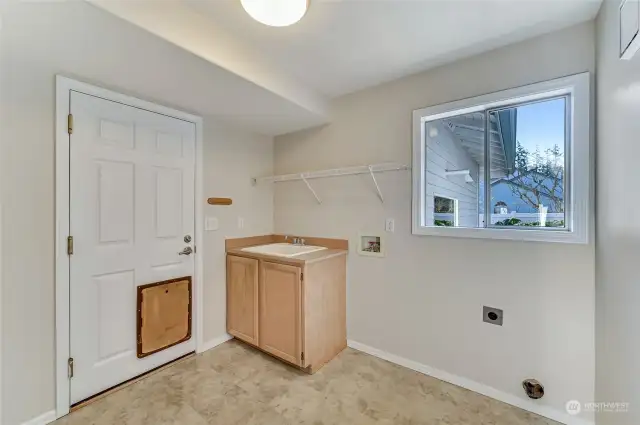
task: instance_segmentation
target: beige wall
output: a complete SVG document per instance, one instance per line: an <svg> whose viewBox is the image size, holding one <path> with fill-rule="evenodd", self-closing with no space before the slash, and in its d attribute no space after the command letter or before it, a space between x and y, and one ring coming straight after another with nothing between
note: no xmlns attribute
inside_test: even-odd
<svg viewBox="0 0 640 425"><path fill-rule="evenodd" d="M211 120L205 119L205 150L204 154L205 166L205 197L230 197L234 200L232 206L205 206L205 217L218 217L220 229L216 231L205 232L205 279L206 285L204 303L205 316L204 343L226 335L226 269L224 239L229 238L273 233L273 188L269 185L252 186L251 177L271 175L273 171L273 141L271 137L250 134L227 125L217 124ZM238 229L238 217L243 218L244 228Z"/></svg>
<svg viewBox="0 0 640 425"><path fill-rule="evenodd" d="M177 80L172 74L189 76L188 70L199 69L198 59L83 2L15 4L0 3L3 23L0 39L0 170L2 213L2 338L0 342L2 358L2 425L17 425L54 409L54 114L54 74L62 73L132 94L174 107L171 95L145 80L166 80L168 85ZM272 142L269 138L239 131L205 116L204 124L205 196L227 196L235 199L232 207L206 207L205 214L220 217L220 231L205 233L205 342L224 335L224 236L272 232L272 194L269 187L253 188L249 177L270 173L272 168ZM237 230L235 216L245 216L245 229Z"/></svg>
<svg viewBox="0 0 640 425"><path fill-rule="evenodd" d="M594 246L411 236L411 181L409 171L384 174L378 179L386 201L382 205L377 198L374 187L368 175L312 181L323 202L320 206L300 181L276 184L275 225L277 233L348 238L355 248L358 232L365 231L384 233L385 218L395 218L395 233L387 233L387 258L379 259L358 256L352 251L349 257L348 306L348 339L463 377L526 400L520 381L533 376L546 386L546 395L537 404L563 414L567 400L594 400ZM414 109L576 73L595 70L594 26L591 22L336 99L331 112L331 125L275 138L275 164L277 174L388 161L411 163L411 113ZM505 309L504 327L490 326L481 322L482 304Z"/></svg>
<svg viewBox="0 0 640 425"><path fill-rule="evenodd" d="M598 134L597 175L597 244L596 281L597 331L596 400L603 402L630 402L630 412L605 414L598 418L598 424L609 425L636 425L640 423L640 392L637 387L640 374L640 334L637 327L640 322L640 287L638 280L638 261L640 250L640 201L636 195L640 178L640 170L636 159L640 153L640 53L630 61L620 61L617 54L619 46L618 29L618 9L620 2L616 0L605 0L597 20L597 128Z"/></svg>

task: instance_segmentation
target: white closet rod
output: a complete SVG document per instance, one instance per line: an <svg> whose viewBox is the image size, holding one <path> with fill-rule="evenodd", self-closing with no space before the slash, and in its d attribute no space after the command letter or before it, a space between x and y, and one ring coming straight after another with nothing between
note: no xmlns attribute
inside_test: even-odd
<svg viewBox="0 0 640 425"><path fill-rule="evenodd" d="M364 174L370 174L377 191L378 196L381 202L385 201L379 185L375 177L374 173L379 173L393 171L409 170L411 167L407 165L394 163L382 163L375 164L347 167L332 169L281 175L255 178L252 179L253 184L269 182L278 182L302 180L320 205L322 201L311 185L308 180L312 179L333 177Z"/></svg>
<svg viewBox="0 0 640 425"><path fill-rule="evenodd" d="M381 163L379 164L363 165L331 169L305 172L272 176L260 177L252 179L254 183L277 182L300 180L307 179L325 178L351 175L366 174L393 171L409 170L411 167L407 165L394 163Z"/></svg>

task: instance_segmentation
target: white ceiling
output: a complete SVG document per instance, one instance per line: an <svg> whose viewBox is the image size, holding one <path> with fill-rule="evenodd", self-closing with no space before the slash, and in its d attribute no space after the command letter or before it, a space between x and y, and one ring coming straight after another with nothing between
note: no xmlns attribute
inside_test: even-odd
<svg viewBox="0 0 640 425"><path fill-rule="evenodd" d="M122 87L151 99L163 100L157 95L172 92L170 104L200 114L215 116L262 134L277 135L327 123L327 99L306 88L269 63L253 59L258 52L252 46L236 41L234 36L219 29L199 13L194 12L179 0L87 0L92 4L147 31L142 31L119 20L124 27L116 31L99 29L93 19L113 17L98 11L82 2L21 2L36 5L40 8L31 12L46 16L45 6L52 4L51 10L64 15L71 9L79 9L73 27L82 26L86 27L72 41L86 41L81 46L91 49L92 45L85 40L89 38L98 38L102 44L114 39L121 43L121 53L113 52L102 56L112 58L107 67L100 68L104 84L116 78L115 87L122 86L131 77L115 78L116 70L132 71L126 68L118 67L112 62L133 61L129 68L138 65L147 72L138 72L144 79L135 83L133 88ZM174 77L160 87L154 86L158 76L170 72ZM104 16L92 16L87 7ZM146 44L148 37L156 41L156 45ZM58 22L51 17L47 22L53 25ZM73 71L79 73L84 64ZM161 45L163 53L156 54ZM67 29L61 36L69 36ZM127 54L130 49L138 54ZM101 57L96 49L94 56ZM74 52L83 59L87 57ZM98 62L89 60L90 65ZM176 51L183 54L176 57ZM150 37L146 32L158 37Z"/></svg>
<svg viewBox="0 0 640 425"><path fill-rule="evenodd" d="M225 73L226 77L215 81L224 87L225 96L217 96L204 90L207 84L201 84L195 99L201 97L209 110L224 109L226 114L264 134L282 134L327 122L330 98L412 74L455 60L593 19L599 10L601 0L310 0L310 9L302 21L290 27L278 28L264 26L250 18L241 7L239 0L86 0L97 6L205 60L218 74ZM241 104L251 113L243 116Z"/></svg>
<svg viewBox="0 0 640 425"><path fill-rule="evenodd" d="M601 0L310 0L310 9L302 21L290 27L282 28L267 27L253 20L243 11L239 0L181 0L192 8L206 15L213 25L222 28L237 39L245 42L261 52L261 59L278 67L287 75L326 96L333 97L424 70L457 59L506 45L592 19L596 16Z"/></svg>

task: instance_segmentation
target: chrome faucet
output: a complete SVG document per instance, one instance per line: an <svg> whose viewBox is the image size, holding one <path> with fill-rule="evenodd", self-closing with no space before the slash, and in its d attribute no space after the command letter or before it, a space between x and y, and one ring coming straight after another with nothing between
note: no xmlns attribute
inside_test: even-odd
<svg viewBox="0 0 640 425"><path fill-rule="evenodd" d="M292 240L292 244L297 245L305 245L305 239L297 237L293 237ZM289 238L289 236L285 236L285 240L286 242Z"/></svg>

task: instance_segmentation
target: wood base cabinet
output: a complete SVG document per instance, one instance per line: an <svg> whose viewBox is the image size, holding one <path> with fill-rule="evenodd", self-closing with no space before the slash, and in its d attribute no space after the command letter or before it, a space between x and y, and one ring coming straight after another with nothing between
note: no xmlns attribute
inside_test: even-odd
<svg viewBox="0 0 640 425"><path fill-rule="evenodd" d="M236 256L227 256L227 330L229 334L235 337L251 344L257 345L259 328L258 323L258 312L259 264L258 260Z"/></svg>
<svg viewBox="0 0 640 425"><path fill-rule="evenodd" d="M259 301L258 305L259 313L259 330L260 334L259 347L266 351L291 363L302 366L302 331L301 312L302 308L301 297L301 271L300 267L269 262L261 260L260 268Z"/></svg>
<svg viewBox="0 0 640 425"><path fill-rule="evenodd" d="M227 255L227 327L229 334L257 347L270 354L313 373L343 350L346 346L346 255L337 255L308 264L285 264L275 261Z"/></svg>

